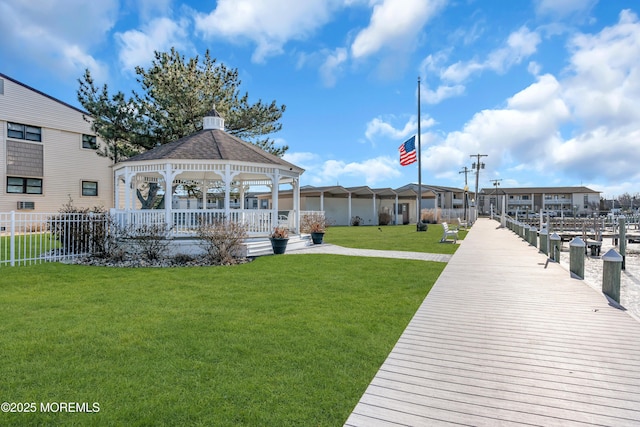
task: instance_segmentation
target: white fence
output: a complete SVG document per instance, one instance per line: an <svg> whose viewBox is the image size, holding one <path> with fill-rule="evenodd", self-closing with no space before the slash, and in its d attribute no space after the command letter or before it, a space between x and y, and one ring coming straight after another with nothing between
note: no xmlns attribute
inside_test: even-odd
<svg viewBox="0 0 640 427"><path fill-rule="evenodd" d="M100 214L88 213L30 213L18 212L0 213L0 266L30 265L50 261L62 261L93 254L98 254L105 250L110 232L115 233L117 229L135 233L137 226L143 226L143 233L147 226L161 225L166 227L166 219L164 210L142 210L123 212L112 210L111 213ZM293 229L294 223L294 211L280 211L277 220L273 220L273 211L255 210L231 210L229 221L247 225L249 237L263 236L267 237L276 225L283 225ZM195 237L197 227L203 222L226 221L225 210L173 210L172 215L172 222L169 226L169 237ZM300 215L319 213L323 212L303 211Z"/></svg>
<svg viewBox="0 0 640 427"><path fill-rule="evenodd" d="M91 253L95 253L105 242L107 227L107 216L103 214L85 213L24 213L12 211L8 213L0 213L0 267L35 264L47 261L62 261L82 256Z"/></svg>

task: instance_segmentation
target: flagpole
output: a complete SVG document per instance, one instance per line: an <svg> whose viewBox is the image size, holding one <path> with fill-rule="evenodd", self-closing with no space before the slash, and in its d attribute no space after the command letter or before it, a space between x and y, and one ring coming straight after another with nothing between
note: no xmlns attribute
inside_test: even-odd
<svg viewBox="0 0 640 427"><path fill-rule="evenodd" d="M417 133L418 149L418 196L417 219L417 231L421 231L421 211L422 193L421 170L421 142L420 103L420 76L418 76L418 129Z"/></svg>

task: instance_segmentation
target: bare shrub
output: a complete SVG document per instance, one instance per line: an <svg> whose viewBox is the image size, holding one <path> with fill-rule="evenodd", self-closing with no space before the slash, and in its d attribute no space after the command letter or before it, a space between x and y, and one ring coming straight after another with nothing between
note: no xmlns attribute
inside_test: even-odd
<svg viewBox="0 0 640 427"><path fill-rule="evenodd" d="M424 222L428 223L435 224L439 223L441 219L439 210L436 215L436 211L431 209L423 209L421 212L421 221Z"/></svg>
<svg viewBox="0 0 640 427"><path fill-rule="evenodd" d="M191 255L182 253L177 253L172 259L172 263L175 265L185 265L191 263L195 261L195 257Z"/></svg>
<svg viewBox="0 0 640 427"><path fill-rule="evenodd" d="M300 220L301 222L300 227L301 233L321 233L326 231L326 228L330 225L329 221L325 218L324 214L315 212L316 213L311 213L302 215Z"/></svg>
<svg viewBox="0 0 640 427"><path fill-rule="evenodd" d="M354 226L359 226L362 224L363 220L361 217L357 216L351 218L351 225Z"/></svg>
<svg viewBox="0 0 640 427"><path fill-rule="evenodd" d="M143 258L150 261L158 260L166 258L170 241L169 237L170 229L163 223L161 224L136 224L131 226L127 232L129 239L133 246L136 253Z"/></svg>
<svg viewBox="0 0 640 427"><path fill-rule="evenodd" d="M392 218L390 214L386 212L380 212L379 215L378 221L379 225L387 225L391 223L391 220Z"/></svg>
<svg viewBox="0 0 640 427"><path fill-rule="evenodd" d="M47 223L48 229L56 240L60 242L61 246L65 252L77 254L83 253L96 254L101 254L105 252L105 241L107 233L107 215L103 207L83 208L77 207L73 205L73 200L69 197L69 201L59 210L60 214L48 218Z"/></svg>
<svg viewBox="0 0 640 427"><path fill-rule="evenodd" d="M198 225L197 234L201 240L201 244L205 252L205 256L209 263L216 265L230 265L237 264L242 257L242 245L247 236L247 229L246 225L234 222L217 221L209 222L203 221Z"/></svg>

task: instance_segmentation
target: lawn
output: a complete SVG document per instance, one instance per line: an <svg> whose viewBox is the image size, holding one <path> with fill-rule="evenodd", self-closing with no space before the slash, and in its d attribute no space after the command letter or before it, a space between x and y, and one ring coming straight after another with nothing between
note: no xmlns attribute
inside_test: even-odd
<svg viewBox="0 0 640 427"><path fill-rule="evenodd" d="M26 267L2 268L0 298L0 402L35 403L38 413L0 413L0 425L234 425L304 425L341 426L443 269L443 263L318 255L262 257L248 264L231 267L193 267L158 269L119 269L50 263ZM401 234L417 239L440 239L437 234L409 232L411 227L382 227L383 232L368 228L389 237L388 245L404 243L407 251L416 246ZM90 409L99 404L99 413L41 413L40 403L85 401ZM356 238L354 233L367 231L367 227L337 228L328 229L328 241Z"/></svg>
<svg viewBox="0 0 640 427"><path fill-rule="evenodd" d="M440 243L443 233L442 224L429 224L427 232L416 232L416 224L411 225L369 226L339 226L326 228L325 242L347 247L365 249L396 250L448 254L453 254L459 246L450 242ZM461 229L458 233L459 241L466 236L467 231Z"/></svg>
<svg viewBox="0 0 640 427"><path fill-rule="evenodd" d="M46 252L52 249L59 247L59 242L52 238L50 233L29 233L27 234L19 234L15 236L15 255L16 259L26 259L33 260L39 257L41 253ZM5 264L9 264L10 256L10 238L8 235L0 236L0 265Z"/></svg>

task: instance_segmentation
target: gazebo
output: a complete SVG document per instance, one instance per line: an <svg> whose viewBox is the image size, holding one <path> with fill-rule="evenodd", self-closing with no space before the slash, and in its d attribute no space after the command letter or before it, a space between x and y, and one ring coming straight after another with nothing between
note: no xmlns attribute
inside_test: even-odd
<svg viewBox="0 0 640 427"><path fill-rule="evenodd" d="M234 136L224 131L224 120L214 108L203 118L203 130L122 161L114 166L115 207L112 212L121 224L165 224L174 235L192 234L202 219L213 221L231 221L246 224L249 236L266 236L277 226L286 223L291 232L299 234L300 214L300 179L303 169ZM251 187L270 188L272 196L271 206L267 209L247 208L244 195ZM294 197L293 210L278 211L278 196L281 185L289 185ZM148 194L149 187L158 187L159 201L149 208L141 210L142 204L138 196ZM186 199L190 202L185 210L180 201ZM218 199L218 203L211 203L212 198Z"/></svg>

